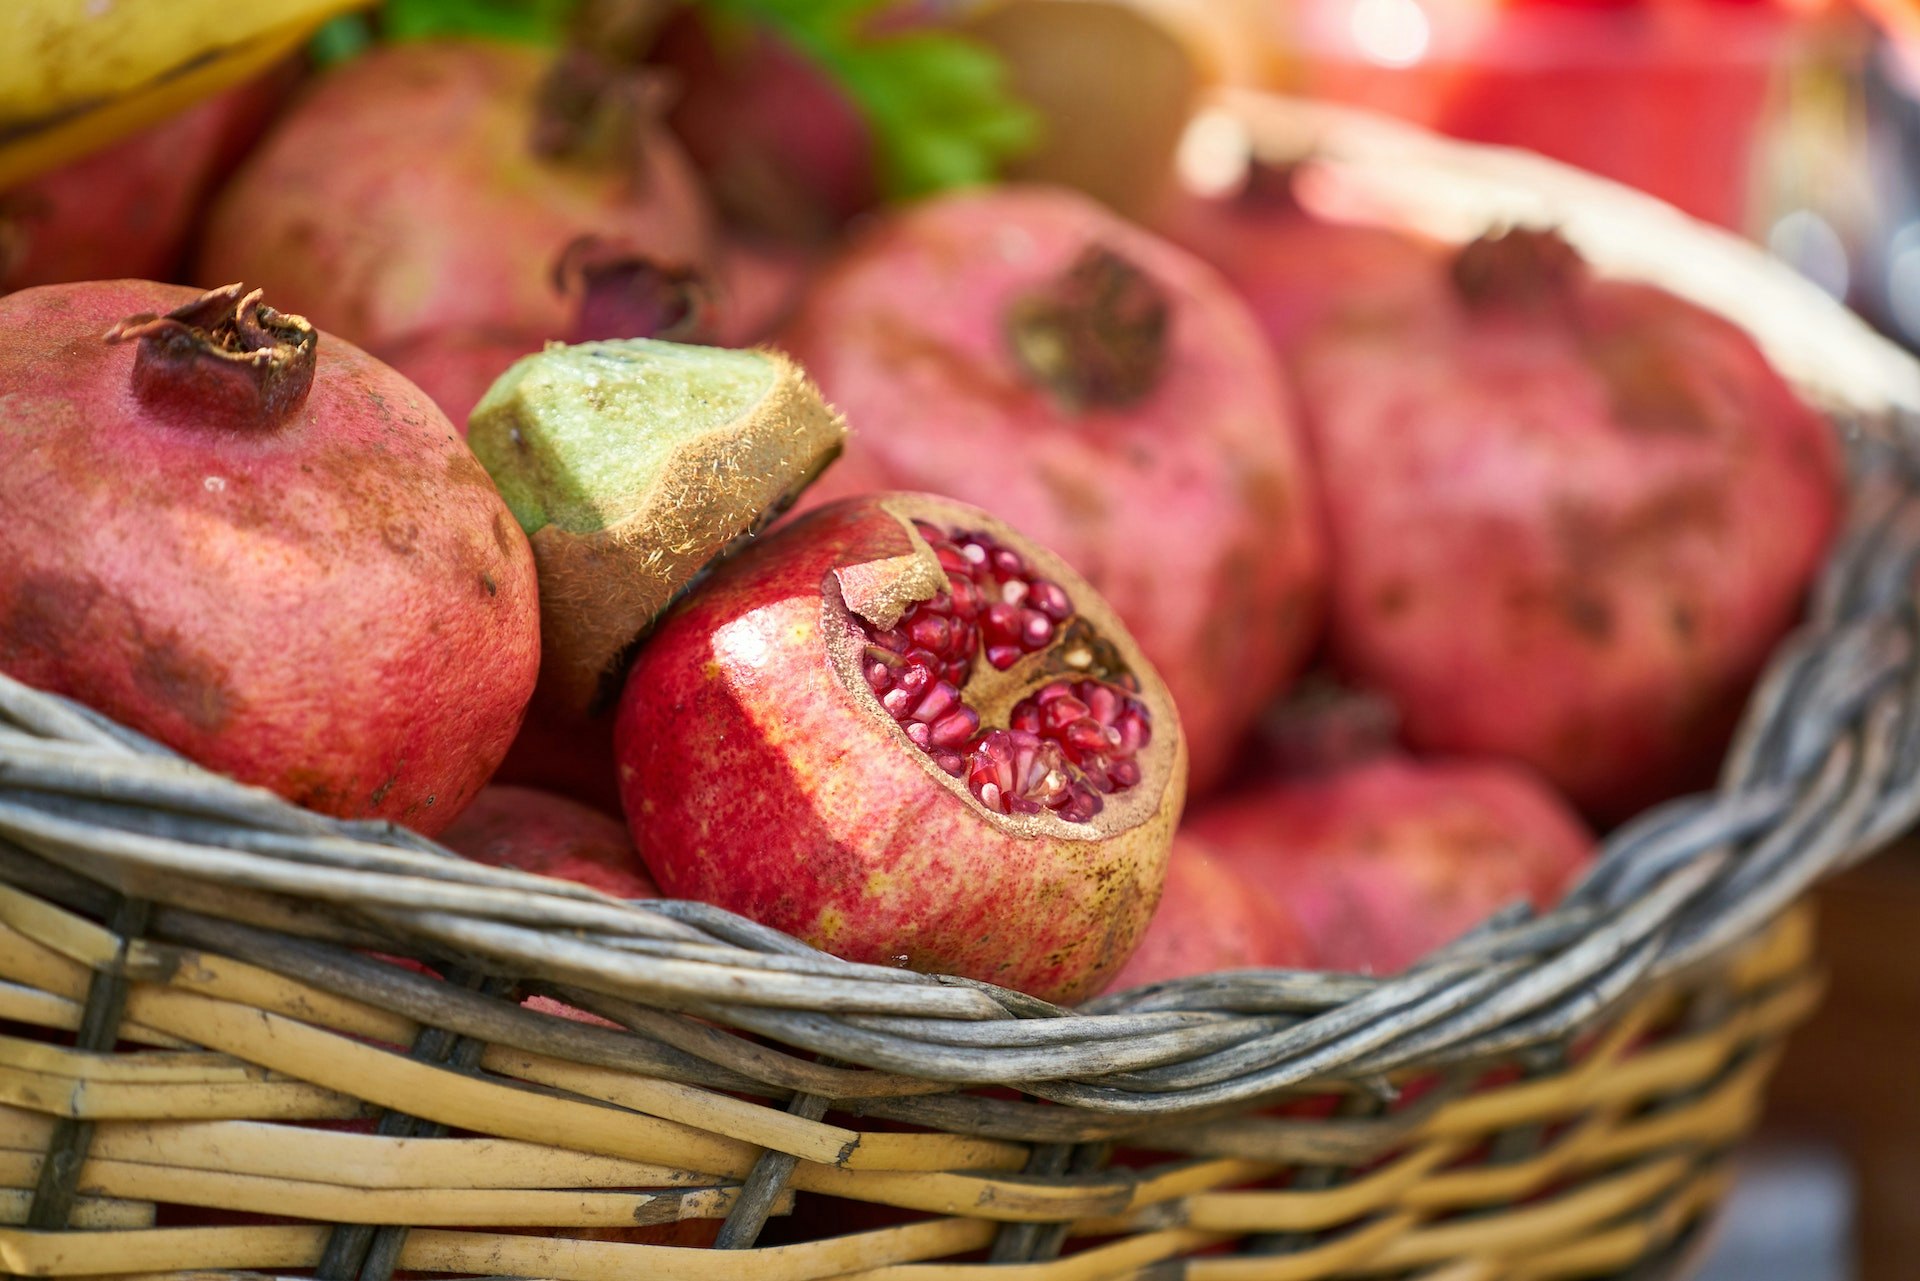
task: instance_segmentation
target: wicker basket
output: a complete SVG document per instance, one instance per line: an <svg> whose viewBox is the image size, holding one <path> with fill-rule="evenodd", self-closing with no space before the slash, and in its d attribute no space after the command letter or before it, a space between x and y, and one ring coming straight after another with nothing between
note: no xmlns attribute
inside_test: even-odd
<svg viewBox="0 0 1920 1281"><path fill-rule="evenodd" d="M1446 144L1395 126L1270 99L1226 104L1272 146L1304 145L1378 179L1383 208L1414 189L1438 230L1550 217L1606 267L1646 273L1741 318L1835 414L1855 459L1854 522L1818 592L1813 619L1776 660L1715 792L1675 802L1615 833L1595 871L1551 914L1513 911L1392 979L1263 971L1181 980L1065 1010L979 983L845 963L709 906L621 903L572 885L467 863L404 831L320 818L205 772L71 704L0 679L0 1146L0 1223L1 1272L28 1276L453 1273L598 1281L643 1276L682 1281L961 1281L986 1269L1023 1281L1189 1276L1195 1281L1289 1281L1388 1276L1440 1281L1666 1274L1725 1187L1727 1152L1751 1126L1783 1039L1818 997L1803 893L1817 878L1881 845L1920 812L1920 690L1910 581L1920 549L1920 474L1907 428L1920 373L1846 314L1763 258L1648 201L1533 158ZM634 1243L636 1229L697 1233L704 1221L718 1249ZM521 1005L527 995L549 996L619 1025L593 1025Z"/></svg>

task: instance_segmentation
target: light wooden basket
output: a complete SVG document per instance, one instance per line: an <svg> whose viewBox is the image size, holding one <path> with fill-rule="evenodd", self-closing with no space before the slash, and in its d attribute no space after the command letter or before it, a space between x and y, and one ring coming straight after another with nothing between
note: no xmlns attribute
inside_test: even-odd
<svg viewBox="0 0 1920 1281"><path fill-rule="evenodd" d="M1296 1281L1387 1276L1439 1281L1665 1275L1725 1187L1727 1152L1750 1129L1784 1038L1818 998L1804 893L1818 878L1882 845L1920 813L1920 678L1911 580L1920 549L1920 461L1909 426L1920 378L1904 357L1775 264L1652 203L1537 159L1451 144L1363 118L1264 98L1224 104L1266 147L1308 146L1468 233L1499 221L1556 221L1608 269L1645 272L1746 322L1834 415L1855 460L1853 522L1820 587L1809 624L1778 655L1715 791L1677 801L1613 834L1595 871L1552 912L1509 911L1399 977L1245 971L1162 984L1067 1010L976 982L845 963L714 908L683 902L621 903L577 886L469 863L395 828L327 820L207 773L77 706L0 679L0 1222L0 1271L19 1276L464 1275L686 1281L960 1281L991 1274L1007 1281ZM521 1003L542 995L610 1021L590 1024ZM713 1240L713 1248L635 1242L641 1231Z"/></svg>

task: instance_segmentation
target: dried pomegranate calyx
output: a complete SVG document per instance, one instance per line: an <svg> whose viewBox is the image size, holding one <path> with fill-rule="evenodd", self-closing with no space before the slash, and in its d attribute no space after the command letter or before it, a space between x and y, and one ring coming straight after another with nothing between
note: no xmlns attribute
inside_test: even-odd
<svg viewBox="0 0 1920 1281"><path fill-rule="evenodd" d="M1140 402L1157 386L1165 366L1170 308L1164 291L1146 272L1112 249L1093 244L1054 280L1017 301L1006 317L1007 335L1015 357L1027 374L1069 408L1122 407Z"/></svg>
<svg viewBox="0 0 1920 1281"><path fill-rule="evenodd" d="M1085 822L1102 810L1105 796L1137 785L1143 777L1136 756L1151 739L1151 712L1131 691L1132 676L1079 628L1072 599L1059 584L1035 574L1019 554L984 532L943 529L918 519L914 527L936 558L947 581L882 627L855 611L866 638L859 670L882 709L948 775L965 781L974 797L997 814L1030 815L1048 811L1067 822ZM1029 657L1050 653L1053 662L1035 665L1080 671L1079 679L1054 679L1013 706L1006 726L983 727L982 713L967 701L977 675L1009 672ZM1092 676L1096 660L1107 663Z"/></svg>
<svg viewBox="0 0 1920 1281"><path fill-rule="evenodd" d="M196 423L260 431L280 426L306 402L317 365L318 331L303 317L283 314L263 304L262 291L237 283L212 290L165 315L138 314L115 324L103 337L109 344L138 343L131 383L138 399L154 412Z"/></svg>

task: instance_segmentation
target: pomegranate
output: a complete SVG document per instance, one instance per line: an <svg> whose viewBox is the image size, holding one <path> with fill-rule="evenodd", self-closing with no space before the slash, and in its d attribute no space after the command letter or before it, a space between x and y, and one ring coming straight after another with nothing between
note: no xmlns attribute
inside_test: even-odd
<svg viewBox="0 0 1920 1281"><path fill-rule="evenodd" d="M1223 198L1176 195L1156 218L1156 229L1218 268L1252 309L1276 351L1290 363L1303 343L1327 324L1353 328L1389 322L1402 313L1445 305L1446 257L1439 245L1388 227L1339 220L1316 212L1314 194L1336 179L1320 171L1255 164L1238 190Z"/></svg>
<svg viewBox="0 0 1920 1281"><path fill-rule="evenodd" d="M818 280L782 340L847 415L854 434L842 463L816 489L821 498L886 487L926 489L986 507L1056 550L1107 597L1169 683L1191 742L1196 790L1220 779L1261 708L1292 676L1312 642L1320 611L1323 566L1319 518L1275 365L1246 309L1207 267L1077 195L1039 188L1009 188L935 199L891 216Z"/></svg>
<svg viewBox="0 0 1920 1281"><path fill-rule="evenodd" d="M1254 888L1199 837L1184 829L1175 835L1161 899L1136 951L1110 983L1109 990L1120 991L1162 981L1229 970L1256 968L1306 968L1311 961L1305 934L1283 901Z"/></svg>
<svg viewBox="0 0 1920 1281"><path fill-rule="evenodd" d="M973 976L1062 1001L1094 992L1132 951L1155 902L1184 791L1187 753L1176 716L1161 681L1104 602L1063 562L977 509L925 495L893 494L850 499L813 512L726 562L664 621L633 664L614 729L625 809L643 857L667 893L722 905L853 960Z"/></svg>
<svg viewBox="0 0 1920 1281"><path fill-rule="evenodd" d="M1419 749L1504 756L1530 763L1592 814L1611 820L1709 780L1752 681L1797 614L1835 526L1840 499L1837 450L1829 430L1733 325L1652 287L1593 279L1569 246L1550 234L1517 232L1476 242L1457 257L1449 307L1401 326L1329 330L1299 361L1300 387L1325 486L1334 570L1332 655L1353 676L1396 700L1408 742Z"/></svg>
<svg viewBox="0 0 1920 1281"><path fill-rule="evenodd" d="M212 767L332 815L393 818L430 834L447 825L481 787L514 737L538 670L538 614L532 552L500 496L446 419L408 382L358 349L234 286L207 293L135 280L38 287L0 298L0 395L9 428L0 438L0 503L14 515L0 531L0 669L30 684L76 698Z"/></svg>
<svg viewBox="0 0 1920 1281"><path fill-rule="evenodd" d="M732 220L785 240L819 240L834 234L850 217L873 204L879 196L875 140L856 105L798 50L770 31L726 20L707 10L688 8L665 22L649 60L673 73L679 92L667 120L704 176L716 202Z"/></svg>
<svg viewBox="0 0 1920 1281"><path fill-rule="evenodd" d="M1388 756L1338 771L1268 785L1195 812L1188 825L1192 835L1208 845L1250 895L1270 895L1296 919L1304 935L1306 958L1314 968L1381 974L1396 972L1484 921L1495 911L1523 899L1543 908L1557 901L1594 856L1592 838L1562 801L1524 770L1501 763L1462 760L1425 762Z"/></svg>
<svg viewBox="0 0 1920 1281"><path fill-rule="evenodd" d="M218 201L200 256L203 277L257 280L274 295L416 379L458 424L510 362L549 340L686 334L697 307L694 284L707 266L709 217L692 168L656 118L658 96L639 73L605 65L584 52L554 58L531 48L479 42L421 41L388 46L327 72L272 133Z"/></svg>
<svg viewBox="0 0 1920 1281"><path fill-rule="evenodd" d="M755 235L728 233L721 236L716 254L711 292L714 297L708 336L717 346L750 347L771 339L797 306L815 267L814 254L809 250Z"/></svg>
<svg viewBox="0 0 1920 1281"><path fill-rule="evenodd" d="M619 898L659 898L659 892L634 851L630 837L622 822L580 803L536 789L494 784L483 789L462 815L441 834L442 844L476 862L574 881Z"/></svg>
<svg viewBox="0 0 1920 1281"><path fill-rule="evenodd" d="M200 204L258 134L286 88L287 75L277 74L221 93L110 146L0 194L0 293L36 285L121 277L166 278L173 275L188 244Z"/></svg>

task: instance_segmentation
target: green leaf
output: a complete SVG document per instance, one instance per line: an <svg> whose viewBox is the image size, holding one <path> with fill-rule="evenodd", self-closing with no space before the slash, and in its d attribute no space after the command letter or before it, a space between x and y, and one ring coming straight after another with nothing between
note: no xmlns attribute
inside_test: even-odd
<svg viewBox="0 0 1920 1281"><path fill-rule="evenodd" d="M388 0L382 11L382 29L388 39L403 40L448 36L478 37L541 44L556 44L565 38L568 21L579 0Z"/></svg>
<svg viewBox="0 0 1920 1281"><path fill-rule="evenodd" d="M756 23L788 41L835 80L859 109L874 131L883 184L890 197L910 197L993 180L1006 160L1032 147L1038 138L1039 117L1007 91L1004 65L990 49L951 31L920 29L878 35L865 29L876 12L889 7L889 0L707 0L707 8L725 18Z"/></svg>
<svg viewBox="0 0 1920 1281"><path fill-rule="evenodd" d="M365 51L373 42L372 26L364 16L356 14L345 14L328 21L311 37L307 51L315 64L323 67L349 60Z"/></svg>

